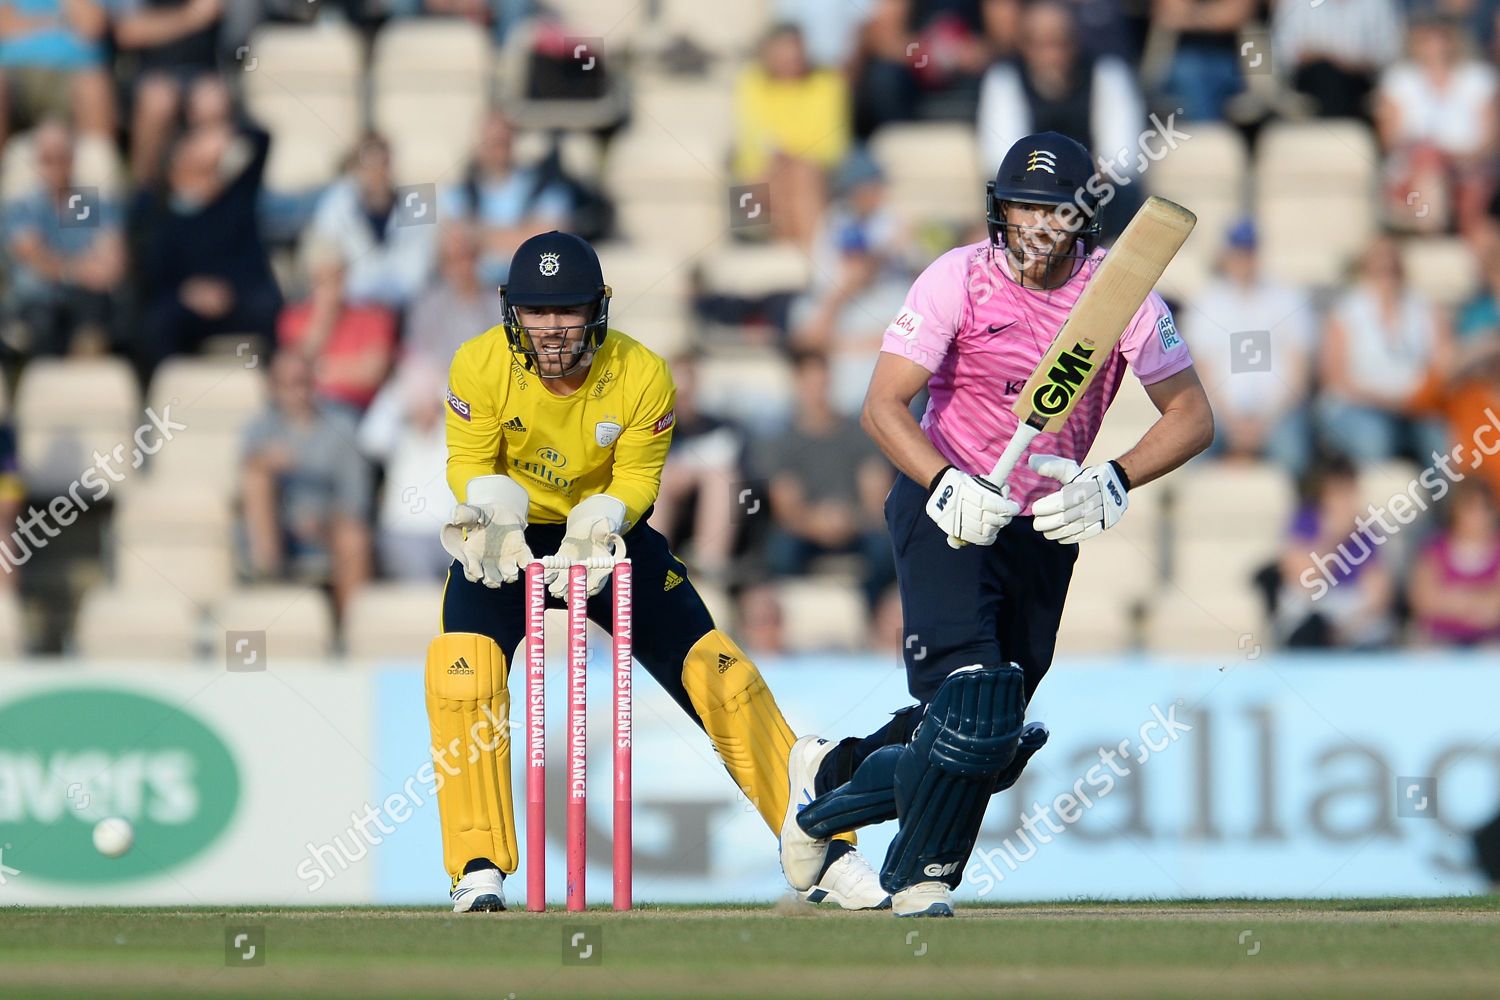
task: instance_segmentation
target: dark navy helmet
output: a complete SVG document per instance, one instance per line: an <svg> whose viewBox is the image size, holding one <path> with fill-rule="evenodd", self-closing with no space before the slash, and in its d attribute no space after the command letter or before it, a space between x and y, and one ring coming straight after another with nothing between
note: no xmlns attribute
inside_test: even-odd
<svg viewBox="0 0 1500 1000"><path fill-rule="evenodd" d="M598 255L587 241L573 234L553 231L530 237L518 247L512 258L507 282L500 290L504 300L504 328L510 347L525 359L526 366L544 377L560 377L571 373L590 361L606 337L611 290L604 281ZM560 372L543 375L538 364L538 351L529 330L520 322L517 308L583 307L587 317L583 325L584 336L576 357Z"/></svg>
<svg viewBox="0 0 1500 1000"><path fill-rule="evenodd" d="M986 216L991 244L1003 248L1007 246L1004 206L1007 202L1058 206L1075 204L1074 220L1070 230L1077 235L1067 254L1076 264L1068 273L1069 278L1098 244L1100 229L1097 196L1090 183L1095 175L1094 163L1087 149L1077 141L1059 132L1042 132L1023 137L1014 143L1004 157L994 180L987 184Z"/></svg>

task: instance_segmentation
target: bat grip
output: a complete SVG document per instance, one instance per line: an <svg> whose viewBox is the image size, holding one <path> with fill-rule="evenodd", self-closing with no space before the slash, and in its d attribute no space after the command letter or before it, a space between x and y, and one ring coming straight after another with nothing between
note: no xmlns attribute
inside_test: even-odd
<svg viewBox="0 0 1500 1000"><path fill-rule="evenodd" d="M1003 484L1018 463L1021 457L1039 433L1038 429L1028 423L1019 423L1014 435L987 478L996 485Z"/></svg>
<svg viewBox="0 0 1500 1000"><path fill-rule="evenodd" d="M990 473L986 478L995 485L1002 485L1019 462L1020 458L1039 433L1039 429L1023 421L1018 426L1012 438ZM954 536L948 536L948 543L951 548L958 549L968 544Z"/></svg>

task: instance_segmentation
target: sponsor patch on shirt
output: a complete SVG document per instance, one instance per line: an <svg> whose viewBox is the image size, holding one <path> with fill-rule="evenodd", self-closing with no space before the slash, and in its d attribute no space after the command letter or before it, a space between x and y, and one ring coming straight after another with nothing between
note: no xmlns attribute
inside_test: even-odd
<svg viewBox="0 0 1500 1000"><path fill-rule="evenodd" d="M1182 342L1176 329L1172 315L1168 314L1163 316L1158 320L1157 329L1163 349L1169 351L1181 346Z"/></svg>
<svg viewBox="0 0 1500 1000"><path fill-rule="evenodd" d="M458 397L450 387L447 391L446 398L447 403L456 415L466 422L471 420L471 408L469 403Z"/></svg>
<svg viewBox="0 0 1500 1000"><path fill-rule="evenodd" d="M924 319L922 315L909 308L903 308L891 325L892 329L897 331L903 336L909 339L915 338L919 332Z"/></svg>
<svg viewBox="0 0 1500 1000"><path fill-rule="evenodd" d="M673 426L675 422L675 411L670 411L656 421L653 427L653 435L659 434L667 430Z"/></svg>

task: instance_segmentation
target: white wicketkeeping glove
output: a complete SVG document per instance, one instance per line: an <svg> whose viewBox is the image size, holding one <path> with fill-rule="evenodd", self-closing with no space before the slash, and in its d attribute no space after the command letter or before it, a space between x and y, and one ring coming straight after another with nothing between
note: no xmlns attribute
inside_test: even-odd
<svg viewBox="0 0 1500 1000"><path fill-rule="evenodd" d="M525 488L507 476L493 475L470 479L467 490L468 503L457 504L448 522L441 530L441 541L447 552L460 562L466 579L493 588L516 581L522 567L533 559L525 538L529 498Z"/></svg>
<svg viewBox="0 0 1500 1000"><path fill-rule="evenodd" d="M1055 479L1064 484L1063 488L1032 503L1033 527L1049 539L1073 545L1093 537L1114 526L1128 508L1128 488L1117 465L1112 462L1084 468L1071 459L1053 455L1032 455L1029 460L1030 468L1040 475Z"/></svg>
<svg viewBox="0 0 1500 1000"><path fill-rule="evenodd" d="M1008 485L996 485L981 477L976 477L949 466L937 478L930 487L925 513L948 535L950 544L992 545L1000 530L1020 513L1020 506L1009 498Z"/></svg>
<svg viewBox="0 0 1500 1000"><path fill-rule="evenodd" d="M579 502L568 515L565 534L556 554L570 561L598 557L624 557L624 543L619 534L624 530L627 511L624 503L606 494L597 494ZM545 573L549 591L558 600L566 600L568 589L568 572L558 568L549 568ZM611 573L610 567L588 569L588 595L593 596L600 592Z"/></svg>

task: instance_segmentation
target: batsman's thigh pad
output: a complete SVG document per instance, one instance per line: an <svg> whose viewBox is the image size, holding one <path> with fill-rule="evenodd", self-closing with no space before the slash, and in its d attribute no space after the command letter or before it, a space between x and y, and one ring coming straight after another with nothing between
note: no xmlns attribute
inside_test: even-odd
<svg viewBox="0 0 1500 1000"><path fill-rule="evenodd" d="M507 874L515 871L518 859L510 773L509 705L506 658L494 640L477 634L460 632L440 634L429 645L425 673L426 695L446 869L456 880L471 859L488 858Z"/></svg>
<svg viewBox="0 0 1500 1000"><path fill-rule="evenodd" d="M814 838L825 838L846 831L897 818L897 809L894 783L896 765L905 747L890 745L875 750L859 766L850 780L815 799L798 813L798 823L805 832Z"/></svg>
<svg viewBox="0 0 1500 1000"><path fill-rule="evenodd" d="M900 827L890 846L881 874L882 886L892 893L922 881L941 880L956 889L977 837L986 806L998 777L1015 758L1024 720L1024 677L1020 668L1011 663L1003 667L968 666L955 671L941 684L910 744L903 749L895 767L896 806Z"/></svg>
<svg viewBox="0 0 1500 1000"><path fill-rule="evenodd" d="M778 831L784 818L789 793L787 763L794 736L757 667L725 632L710 630L691 647L684 662L682 681L700 720L732 777L773 831Z"/></svg>

